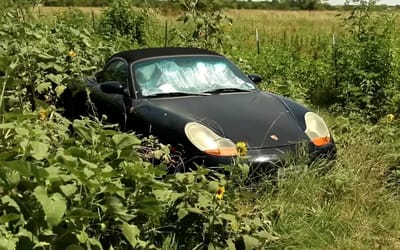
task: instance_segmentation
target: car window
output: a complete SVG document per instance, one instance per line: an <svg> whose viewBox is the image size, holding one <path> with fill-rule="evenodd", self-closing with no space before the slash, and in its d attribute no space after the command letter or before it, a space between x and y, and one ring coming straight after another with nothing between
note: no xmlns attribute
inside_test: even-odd
<svg viewBox="0 0 400 250"><path fill-rule="evenodd" d="M178 56L176 57L169 57L153 59L139 62L133 65L135 80L143 96L167 93L183 92L190 93L201 93L210 92L218 89L231 88L246 90L254 90L255 86L247 76L228 60L222 57L206 56Z"/></svg>
<svg viewBox="0 0 400 250"><path fill-rule="evenodd" d="M129 76L127 63L121 60L113 60L115 61L111 62L103 72L103 76L102 80L103 82L110 81L117 81L121 83L126 87L128 86L128 76Z"/></svg>

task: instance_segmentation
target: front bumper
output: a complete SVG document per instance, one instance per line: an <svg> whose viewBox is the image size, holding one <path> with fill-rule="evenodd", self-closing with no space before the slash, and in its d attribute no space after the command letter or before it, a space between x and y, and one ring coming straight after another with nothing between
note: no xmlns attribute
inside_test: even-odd
<svg viewBox="0 0 400 250"><path fill-rule="evenodd" d="M266 148L250 148L245 156L237 158L238 157L221 157L204 154L194 157L192 162L212 168L222 165L230 165L235 163L239 158L241 162L249 164L252 169L258 169L261 167L262 169L275 168L283 165L286 160L295 158L304 157L307 161L312 162L319 159L333 160L336 156L336 147L334 141L321 147L317 147L310 142L304 146L304 144L293 144L276 147Z"/></svg>

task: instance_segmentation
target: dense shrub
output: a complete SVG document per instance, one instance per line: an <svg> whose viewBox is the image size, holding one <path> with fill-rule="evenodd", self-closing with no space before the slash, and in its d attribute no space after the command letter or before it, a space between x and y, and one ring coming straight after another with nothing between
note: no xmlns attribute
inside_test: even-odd
<svg viewBox="0 0 400 250"><path fill-rule="evenodd" d="M337 96L336 101L344 110L355 111L360 111L373 121L375 121L389 112L394 112L393 107L388 107L391 97L397 90L395 83L395 57L393 47L395 20L393 14L382 11L374 12L375 1L361 1L359 5L354 7L350 15L344 19L343 25L345 29L341 39L337 42L337 66L336 71L337 83L336 90Z"/></svg>
<svg viewBox="0 0 400 250"><path fill-rule="evenodd" d="M219 51L223 51L229 48L229 40L226 34L226 30L229 25L232 24L232 19L230 18L224 13L220 2L215 0L202 0L198 1L190 0L181 0L179 1L184 12L177 20L181 22L186 26L184 30L174 28L173 33L178 35L178 45L188 46L201 47Z"/></svg>
<svg viewBox="0 0 400 250"><path fill-rule="evenodd" d="M139 10L132 8L130 1L126 0L114 0L111 5L102 13L98 26L98 32L105 36L109 39L114 39L115 36L125 36L130 38L132 42L142 45L146 44L146 37L145 33L146 26L149 18L146 11L141 9Z"/></svg>
<svg viewBox="0 0 400 250"><path fill-rule="evenodd" d="M24 12L7 8L8 14L3 16L1 20L4 25L0 26L0 35L2 42L0 46L0 71L6 75L4 89L4 107L7 111L18 110L35 110L37 101L41 100L50 105L54 105L60 100L60 96L67 87L74 89L84 86L86 77L90 75L104 63L104 59L118 49L126 48L130 41L122 38L111 41L104 41L98 38L94 32L79 25L75 22L84 20L79 14L63 13L58 16L57 21L49 24L36 22L30 15L28 11Z"/></svg>
<svg viewBox="0 0 400 250"><path fill-rule="evenodd" d="M233 199L234 185L221 175L214 179L208 178L210 170L200 169L195 172L166 176L166 165L155 166L143 160L141 141L133 134L107 130L98 122L86 119L76 120L71 124L50 108L29 115L13 114L13 119L8 119L0 124L0 207L0 249L35 249L42 245L57 249L126 249L131 247L137 249L154 249L169 243L172 236L174 247L181 248L229 247L234 249L236 244L239 249L265 246L277 238L268 219L268 212L256 211L246 214L240 214ZM145 153L150 153L147 147Z"/></svg>

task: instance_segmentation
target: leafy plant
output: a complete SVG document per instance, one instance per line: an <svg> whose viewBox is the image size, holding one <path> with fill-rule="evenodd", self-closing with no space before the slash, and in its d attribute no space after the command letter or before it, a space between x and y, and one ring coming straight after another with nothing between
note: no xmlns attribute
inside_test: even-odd
<svg viewBox="0 0 400 250"><path fill-rule="evenodd" d="M126 0L113 0L111 5L104 11L100 19L98 26L98 31L109 38L111 38L114 36L126 36L132 41L140 45L146 45L146 26L149 20L149 17L146 11L142 9L138 10L132 8L130 1Z"/></svg>
<svg viewBox="0 0 400 250"><path fill-rule="evenodd" d="M105 129L99 122L88 120L75 120L72 124L50 109L29 117L16 114L17 120L0 124L1 145L0 162L0 189L2 193L0 219L2 223L0 245L9 248L17 248L26 247L34 249L47 246L51 248L70 247L102 249L106 248L123 249L129 246L144 249L160 247L168 235L174 235L177 246L186 248L201 247L234 247L250 249L257 246L261 247L277 239L264 214L260 213L239 216L231 197L230 185L221 174L217 179L211 180L206 177L211 170L200 169L193 172L166 176L163 182L161 178L165 173L165 165L155 166L141 159L140 151L141 141L133 135Z"/></svg>
<svg viewBox="0 0 400 250"><path fill-rule="evenodd" d="M232 24L232 19L225 14L222 9L219 1L213 0L179 0L182 6L184 11L183 15L178 18L178 20L187 26L188 24L191 28L187 31L183 32L178 30L175 30L181 38L184 45L202 47L222 51L229 47L229 40L226 34L226 26Z"/></svg>
<svg viewBox="0 0 400 250"><path fill-rule="evenodd" d="M385 115L393 108L388 106L388 101L394 93L393 89L397 89L394 83L395 68L394 65L393 40L395 19L393 14L380 10L375 10L375 1L361 1L353 7L350 16L345 18L343 24L345 28L345 33L342 39L338 41L337 50L337 79L338 85L336 90L338 103L348 110L359 111L364 114L373 121L377 121L381 117Z"/></svg>

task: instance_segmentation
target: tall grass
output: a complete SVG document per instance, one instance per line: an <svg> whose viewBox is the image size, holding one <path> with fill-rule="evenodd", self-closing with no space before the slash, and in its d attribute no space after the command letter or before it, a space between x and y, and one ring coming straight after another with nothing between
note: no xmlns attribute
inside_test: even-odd
<svg viewBox="0 0 400 250"><path fill-rule="evenodd" d="M250 10L231 10L227 12L234 20L231 30L231 35L236 34L234 37L236 43L242 47L251 48L255 48L255 31L257 28L261 44L284 44L289 45L295 43L306 45L311 43L316 37L331 37L333 32L337 29L338 23L335 16L338 12L328 11L319 12L299 11L284 11Z"/></svg>
<svg viewBox="0 0 400 250"><path fill-rule="evenodd" d="M279 170L278 184L275 192L258 193L259 201L264 209L270 212L275 229L280 235L280 239L270 246L273 249L398 249L399 245L400 226L399 201L397 192L387 188L387 170L391 163L386 159L391 148L384 144L379 144L374 136L368 135L368 131L372 127L359 123L351 124L351 127L344 128L351 121L346 118L341 118L334 121L334 117L324 116L330 120L331 126L335 127L334 131L337 135L338 155L336 162L329 168L322 162L310 165L300 164L291 164L286 168Z"/></svg>
<svg viewBox="0 0 400 250"><path fill-rule="evenodd" d="M261 44L282 44L289 45L294 44L306 47L305 46L322 37L331 37L338 25L336 17L337 12L331 11L317 11L313 12L305 11L282 11L260 10L226 10L227 15L233 20L232 26L228 27L226 31L233 45L243 48L250 49L255 48L255 30L258 29ZM184 25L176 20L179 16L179 12L164 14L157 10L152 10L154 19L158 21L159 26L152 30L152 36L155 37L153 46L161 46L164 44L165 30L165 23L167 22L170 31L175 28L184 29ZM45 19L69 9L64 7L41 7L34 9L36 15ZM102 12L102 8L88 7L79 7L75 9L89 15L95 14L95 22Z"/></svg>
<svg viewBox="0 0 400 250"><path fill-rule="evenodd" d="M256 28L258 31L261 46L268 45L276 45L288 47L294 47L308 54L314 48L318 48L331 46L333 33L337 35L337 31L341 28L341 24L338 11L288 11L266 10L225 10L226 13L233 21L231 26L227 27L226 34L230 37L230 41L233 47L249 50L256 50ZM185 25L177 21L180 14L179 11L164 13L159 10L155 9L150 11L155 24L151 31L151 42L148 46L164 46L165 42L165 27L166 23L168 27L168 32L167 37L172 40L175 35L171 30L178 29L185 30ZM61 12L71 8L61 7L41 7L34 9L35 13L43 19L47 19ZM79 10L88 15L91 21L94 13L94 23L98 21L99 16L104 8L94 7L78 7L73 9Z"/></svg>

